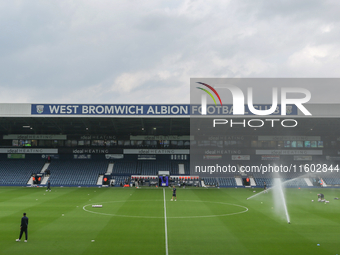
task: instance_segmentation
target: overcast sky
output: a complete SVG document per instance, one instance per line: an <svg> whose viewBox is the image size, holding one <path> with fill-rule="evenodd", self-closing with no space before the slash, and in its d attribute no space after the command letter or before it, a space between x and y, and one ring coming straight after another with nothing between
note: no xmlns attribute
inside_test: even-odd
<svg viewBox="0 0 340 255"><path fill-rule="evenodd" d="M190 77L340 77L340 2L323 0L245 1L174 1L100 0L88 1L82 0L34 1L0 0L0 99L2 103L111 103L189 103L189 91ZM311 95L327 102L339 102L340 84L338 88L316 88Z"/></svg>

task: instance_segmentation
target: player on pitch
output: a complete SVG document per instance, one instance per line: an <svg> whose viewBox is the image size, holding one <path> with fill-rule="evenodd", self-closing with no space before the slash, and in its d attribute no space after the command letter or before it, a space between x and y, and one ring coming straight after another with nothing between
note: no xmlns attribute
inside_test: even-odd
<svg viewBox="0 0 340 255"><path fill-rule="evenodd" d="M318 202L324 202L325 201L324 196L324 194L320 193L316 196L318 196Z"/></svg>
<svg viewBox="0 0 340 255"><path fill-rule="evenodd" d="M264 193L265 193L269 192L267 190L267 185L265 181L264 184Z"/></svg>
<svg viewBox="0 0 340 255"><path fill-rule="evenodd" d="M26 213L23 213L23 216L21 220L20 231L20 235L18 239L15 240L18 242L20 242L22 237L23 233L25 233L25 238L24 242L27 242L27 236L28 236L27 232L28 222L28 218L26 217Z"/></svg>
<svg viewBox="0 0 340 255"><path fill-rule="evenodd" d="M173 201L174 197L176 202L177 200L176 193L176 189L174 185L173 188L173 195L171 201Z"/></svg>

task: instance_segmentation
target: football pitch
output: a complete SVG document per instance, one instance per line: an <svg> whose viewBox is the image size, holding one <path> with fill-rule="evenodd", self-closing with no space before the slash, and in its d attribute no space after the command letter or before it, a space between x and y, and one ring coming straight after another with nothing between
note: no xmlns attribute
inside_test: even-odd
<svg viewBox="0 0 340 255"><path fill-rule="evenodd" d="M231 188L227 189L177 188L177 201L170 201L172 194L172 188L52 188L52 192L47 192L42 188L10 187L0 187L0 254L90 254L230 254L340 254L340 200L333 199L340 196L340 189L286 189L287 204L292 224L287 224L284 213L276 208L272 193L261 194L250 200L245 199L262 190L256 189ZM15 242L19 235L20 220L24 211L29 219L28 242ZM316 202L320 191L330 203ZM91 205L102 205L102 208L95 208Z"/></svg>

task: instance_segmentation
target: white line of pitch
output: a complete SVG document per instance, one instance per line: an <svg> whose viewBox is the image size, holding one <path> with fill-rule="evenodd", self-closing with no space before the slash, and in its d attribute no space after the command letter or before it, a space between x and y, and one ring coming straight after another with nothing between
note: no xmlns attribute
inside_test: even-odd
<svg viewBox="0 0 340 255"><path fill-rule="evenodd" d="M241 214L246 212L249 210L247 207L240 205L221 202L204 201L198 200L181 200L176 202L179 202L177 203L184 202L192 202L209 203L213 203L225 205L229 205L244 208L245 210L243 211L232 213L216 215L202 215L198 216L192 215L193 216L188 216L168 217L172 219L173 219L200 218L220 217ZM104 213L87 210L86 207L91 206L94 204L92 203L93 204L88 204L84 206L83 205L83 210L90 213L102 215L120 217L141 218L147 218L151 219L164 218L164 216L149 216L129 215L121 215ZM143 202L148 202L153 201L151 202L159 201L163 201L161 200L129 200L127 201L114 201L96 202L97 204L112 203L117 203L136 202L134 201Z"/></svg>
<svg viewBox="0 0 340 255"><path fill-rule="evenodd" d="M166 208L165 192L165 190L163 187L163 191L164 205L164 211L165 227L165 241L166 255L168 255L168 242L167 227L167 223Z"/></svg>

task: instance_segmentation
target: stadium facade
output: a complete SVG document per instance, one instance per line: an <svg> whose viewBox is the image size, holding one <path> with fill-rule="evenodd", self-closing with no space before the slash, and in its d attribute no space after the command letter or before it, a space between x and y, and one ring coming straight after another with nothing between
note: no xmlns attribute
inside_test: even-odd
<svg viewBox="0 0 340 255"><path fill-rule="evenodd" d="M295 120L297 125L290 129L280 115L264 116L245 115L241 117L232 115L232 105L225 105L212 111L210 117L224 121L216 130L211 127L205 127L206 123L200 115L200 108L196 105L150 105L64 104L0 104L0 152L1 168L0 185L45 185L48 179L53 185L64 186L85 186L108 185L118 186L131 185L164 185L181 184L212 187L230 187L263 186L264 182L270 185L272 176L269 166L281 166L280 174L291 186L312 187L321 185L335 187L339 186L340 140L339 130L340 122L338 105L308 105L314 116L305 116L296 108L290 106L285 119ZM212 173L194 166L193 161L197 165L205 165L207 162L216 169ZM216 176L216 170L227 165L230 170L222 171ZM282 167L290 167L290 171L283 171Z"/></svg>

